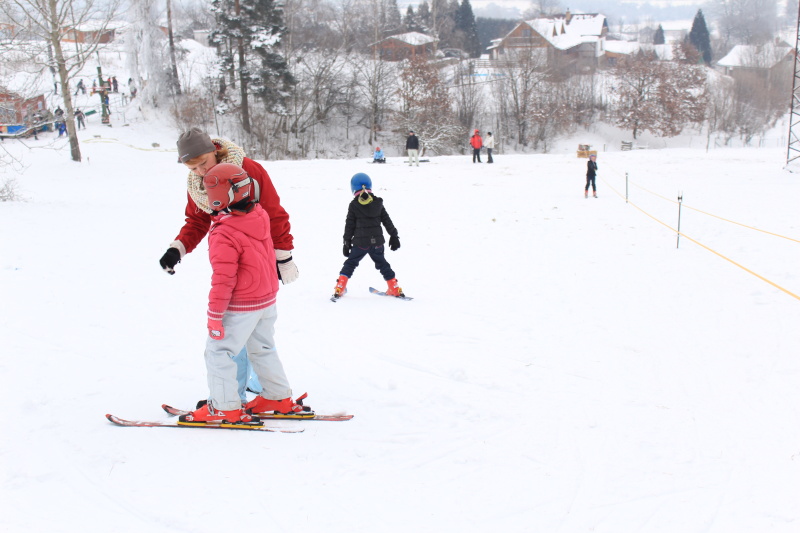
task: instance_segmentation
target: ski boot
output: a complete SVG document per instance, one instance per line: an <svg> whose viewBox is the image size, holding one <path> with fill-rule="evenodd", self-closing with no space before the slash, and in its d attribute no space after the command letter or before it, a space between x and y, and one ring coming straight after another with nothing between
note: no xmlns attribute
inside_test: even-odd
<svg viewBox="0 0 800 533"><path fill-rule="evenodd" d="M277 418L313 418L315 414L310 407L303 405L303 401L307 396L306 392L295 400L290 397L280 400L270 400L259 395L245 405L245 410L250 413L256 416L261 412L264 417Z"/></svg>
<svg viewBox="0 0 800 533"><path fill-rule="evenodd" d="M393 279L387 280L388 289L387 287L386 293L387 295L397 297L403 297L404 295L402 289L398 286L398 282L396 278L391 278Z"/></svg>
<svg viewBox="0 0 800 533"><path fill-rule="evenodd" d="M337 299L344 295L347 291L346 286L349 279L348 276L340 275L338 279L334 290L333 299Z"/></svg>
<svg viewBox="0 0 800 533"><path fill-rule="evenodd" d="M178 420L178 425L189 425L193 426L212 425L254 425L259 426L263 425L259 419L246 412L241 408L227 411L217 410L208 402L206 402L193 412L180 416Z"/></svg>

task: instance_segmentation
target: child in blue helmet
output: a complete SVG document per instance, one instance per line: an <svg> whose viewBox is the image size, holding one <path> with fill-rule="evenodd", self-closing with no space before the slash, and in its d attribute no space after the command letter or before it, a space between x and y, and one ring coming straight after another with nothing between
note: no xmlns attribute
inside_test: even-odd
<svg viewBox="0 0 800 533"><path fill-rule="evenodd" d="M383 204L383 200L371 193L372 183L370 177L362 172L353 176L351 180L351 190L354 196L349 205L345 225L343 254L347 259L344 263L335 287L334 298L340 297L345 293L347 283L362 259L367 255L374 261L376 269L380 271L388 286L386 293L392 296L404 296L403 291L398 285L394 272L384 255L384 245L385 241L381 225L385 227L389 237L389 248L394 251L400 248L398 233Z"/></svg>

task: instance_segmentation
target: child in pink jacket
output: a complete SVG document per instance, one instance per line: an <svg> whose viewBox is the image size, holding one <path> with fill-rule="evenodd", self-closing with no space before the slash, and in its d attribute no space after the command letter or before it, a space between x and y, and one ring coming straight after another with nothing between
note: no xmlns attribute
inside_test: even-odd
<svg viewBox="0 0 800 533"><path fill-rule="evenodd" d="M238 165L222 163L211 168L202 179L208 194L209 206L212 210L213 224L208 235L210 263L213 269L208 309L208 337L205 352L208 384L210 392L209 401L200 403L197 410L180 417L179 424L190 425L213 423L261 424L251 413L275 412L313 417L313 412L291 400L292 391L275 347L274 326L277 316L275 302L279 285L269 217L260 204L254 201L254 180ZM248 357L263 389L260 395L243 406L238 390L237 365L232 358L241 351L243 346L247 348Z"/></svg>

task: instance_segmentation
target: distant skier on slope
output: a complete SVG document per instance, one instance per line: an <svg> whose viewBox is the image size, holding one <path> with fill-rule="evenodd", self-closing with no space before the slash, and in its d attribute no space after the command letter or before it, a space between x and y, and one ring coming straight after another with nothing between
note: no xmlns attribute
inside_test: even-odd
<svg viewBox="0 0 800 533"><path fill-rule="evenodd" d="M588 198L588 191L591 184L593 195L596 199L597 197L595 179L596 181L596 174L598 167L596 161L596 155L592 154L589 158L587 165L587 169L585 191L585 198Z"/></svg>

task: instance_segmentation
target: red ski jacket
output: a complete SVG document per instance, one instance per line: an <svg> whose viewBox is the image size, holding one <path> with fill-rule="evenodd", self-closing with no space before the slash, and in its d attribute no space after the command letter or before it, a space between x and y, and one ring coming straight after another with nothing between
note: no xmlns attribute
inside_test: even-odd
<svg viewBox="0 0 800 533"><path fill-rule="evenodd" d="M482 139L479 134L475 134L471 137L470 142L471 146L475 149L479 149L483 147Z"/></svg>
<svg viewBox="0 0 800 533"><path fill-rule="evenodd" d="M260 204L266 212L270 221L271 235L275 248L281 250L293 250L293 238L290 232L291 227L288 214L281 205L279 196L265 169L258 163L245 157L241 165L248 175L258 182L260 187ZM180 241L185 248L187 254L194 250L208 232L211 224L211 215L199 208L187 191L187 203L185 211L186 221L175 240Z"/></svg>
<svg viewBox="0 0 800 533"><path fill-rule="evenodd" d="M270 234L270 221L265 210L257 204L253 210L245 215L222 215L217 217L209 233L209 256L212 269L211 289L209 295L208 318L214 320L221 320L225 312L251 312L274 305L279 286L274 248Z"/></svg>

